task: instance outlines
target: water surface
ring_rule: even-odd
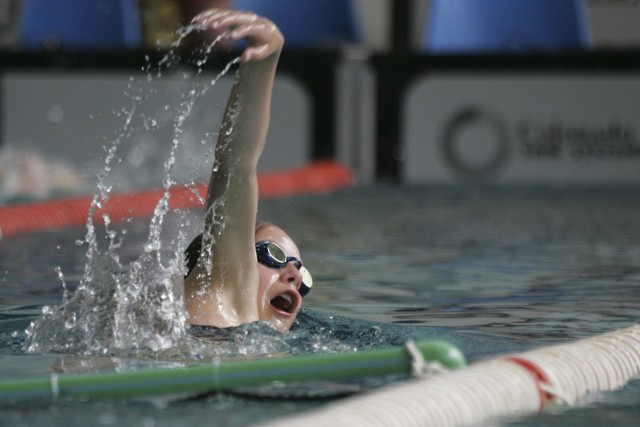
[[[259,216],[283,226],[299,244],[306,264],[313,272],[316,285],[305,301],[305,312],[290,335],[261,335],[259,355],[272,352],[297,354],[344,351],[399,345],[408,339],[444,338],[456,344],[472,360],[554,343],[565,342],[630,326],[640,317],[640,192],[632,189],[545,189],[399,186],[379,185],[352,189],[330,195],[263,200]],[[68,290],[75,289],[83,273],[86,247],[74,243],[85,231],[80,229],[47,232],[6,238],[0,242],[0,359],[0,378],[11,378],[40,375],[65,362],[66,369],[117,370],[188,363],[181,359],[58,355],[24,353],[23,346],[27,324],[38,316],[43,305],[61,304],[63,290],[55,268],[61,267]],[[190,425],[215,419],[225,425],[238,426],[324,404],[325,398],[304,399],[288,397],[273,399],[244,394],[219,394],[197,399],[152,399],[84,402],[28,403],[2,408],[1,424],[22,425],[72,425],[81,423],[78,412],[95,414],[96,425]],[[618,392],[595,397],[578,408],[552,408],[545,414],[500,422],[505,425],[632,425],[639,415],[640,387],[637,380]],[[137,258],[149,232],[147,221],[132,221],[112,226],[128,230],[120,253],[123,260]],[[198,214],[193,214],[192,233],[199,231]],[[167,228],[176,228],[171,216]]]

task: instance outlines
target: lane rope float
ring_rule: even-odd
[[[522,415],[540,412],[548,403],[574,405],[590,394],[615,390],[623,386],[640,373],[640,324],[631,327],[566,344],[544,347],[523,353],[498,357],[477,362],[465,368],[376,390],[329,404],[320,409],[267,423],[260,427],[297,427],[303,425],[318,427],[333,427],[337,425],[348,425],[352,427],[365,427],[472,426],[481,425],[496,417]]]
[[[210,364],[190,366],[183,368],[145,369],[135,371],[82,374],[53,374],[41,377],[0,381],[0,401],[17,401],[25,399],[98,398],[115,398],[185,393],[194,394],[266,385],[276,382],[301,383],[312,381],[333,381],[402,374],[410,376],[413,357],[405,347],[388,348],[357,352],[317,355],[295,356],[224,362],[214,359]],[[414,344],[424,359],[430,362],[436,362],[447,369],[458,369],[466,366],[466,359],[458,348],[443,341],[427,341]]]
[[[26,203],[0,207],[0,238],[18,234],[70,227],[76,227],[86,225],[89,209],[93,196],[88,196],[36,203]],[[292,170],[263,173],[258,176],[260,198],[268,198],[290,196],[305,194],[320,194],[342,189],[354,184],[355,180],[354,175],[349,169],[333,161],[318,161]],[[104,214],[108,215],[113,223],[128,218],[138,218],[151,216],[158,202],[164,195],[164,189],[150,190],[110,195],[109,199],[94,217],[94,223],[102,223]],[[201,207],[200,198],[195,193],[202,195],[206,194],[206,185],[200,185],[195,187],[177,186],[170,190],[170,209],[184,209]]]

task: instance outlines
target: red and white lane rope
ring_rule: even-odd
[[[461,370],[447,372],[427,378],[418,378],[407,383],[378,390],[328,405],[320,410],[285,419],[279,419],[264,425],[283,427],[306,425],[317,427],[333,427],[341,425],[375,427],[461,426],[476,425],[494,417],[521,415],[543,411],[547,403],[575,404],[591,393],[611,391],[620,388],[640,372],[640,324],[629,328],[566,344],[545,347],[522,353],[481,361]]]
[[[0,208],[0,238],[23,233],[36,232],[51,229],[82,226],[86,223],[92,196],[34,203],[18,204]],[[333,161],[319,161],[298,168],[285,171],[263,173],[258,176],[259,194],[261,198],[265,198],[324,193],[341,189],[353,185],[355,181],[354,174],[347,168]],[[164,189],[156,189],[111,195],[103,209],[96,213],[93,221],[99,224],[106,213],[113,223],[128,218],[137,218],[151,216],[158,202],[164,195]],[[198,208],[202,206],[201,200],[207,190],[205,185],[194,187],[176,187],[171,190],[170,203],[172,209]],[[195,192],[202,196],[197,198]]]

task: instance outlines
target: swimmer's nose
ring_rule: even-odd
[[[289,262],[286,267],[282,269],[281,276],[281,280],[289,284],[294,284],[298,291],[300,287],[302,282],[302,273],[298,270],[293,262]]]

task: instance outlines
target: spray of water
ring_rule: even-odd
[[[175,107],[171,150],[164,164],[163,195],[157,204],[149,226],[149,233],[141,254],[134,262],[122,263],[119,253],[125,235],[110,228],[111,220],[106,214],[102,216],[108,244],[107,249],[101,250],[94,220],[108,202],[112,188],[106,183],[114,165],[119,161],[118,150],[134,132],[134,121],[141,119],[145,127],[154,126],[156,119],[139,112],[145,100],[144,87],[130,78],[127,93],[132,105],[122,111],[124,122],[120,132],[107,148],[102,170],[98,175],[98,184],[88,212],[85,238],[76,243],[86,246],[86,262],[83,276],[73,296],[68,297],[62,269],[56,270],[64,288],[63,304],[59,307],[44,307],[41,316],[31,323],[26,332],[25,348],[27,352],[57,352],[81,354],[138,354],[148,352],[156,353],[187,346],[186,352],[194,354],[193,344],[201,342],[189,338],[185,332],[186,314],[183,305],[183,288],[185,233],[180,232],[177,239],[172,241],[172,256],[163,257],[163,226],[169,210],[170,190],[176,183],[173,176],[176,157],[183,141],[184,126],[198,100],[224,76],[240,59],[236,58],[227,64],[221,72],[198,90],[192,89],[182,94]],[[154,67],[147,59],[146,82],[162,79],[164,71],[172,70],[181,60],[177,52],[181,42],[190,34],[203,29],[191,24],[179,32],[177,40],[166,55]],[[183,73],[185,79],[200,75],[209,55],[219,41],[220,37],[198,50],[199,55],[194,61],[196,73]],[[196,353],[202,353],[202,348],[198,347]]]

